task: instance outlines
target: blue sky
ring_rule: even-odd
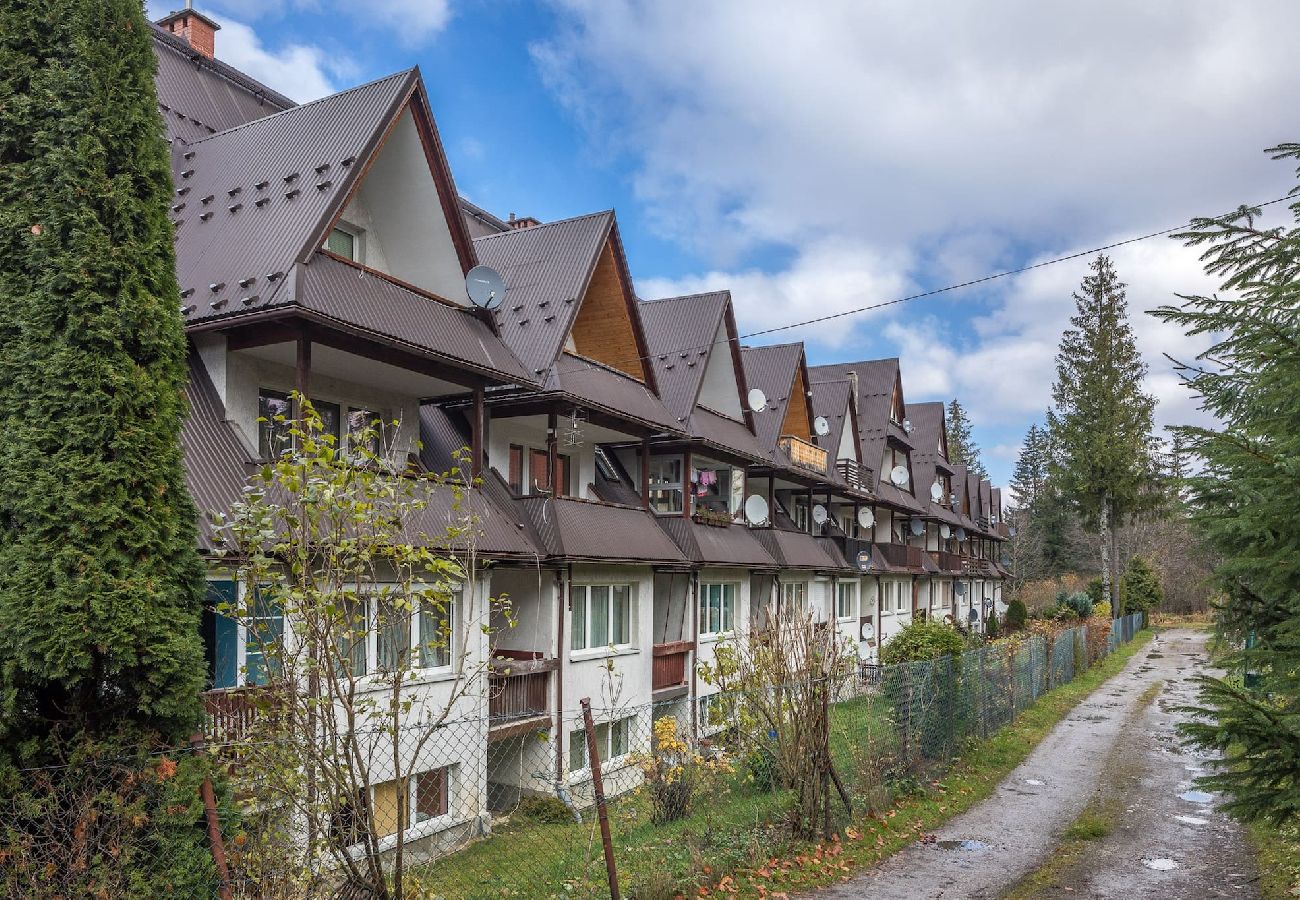
[[[742,332],[764,329],[942,286],[1280,196],[1294,183],[1290,172],[1259,151],[1300,136],[1280,111],[1294,109],[1300,81],[1290,38],[1300,31],[1300,4],[1271,0],[1228,6],[1161,0],[1060,5],[1018,0],[917,3],[625,0],[526,3],[519,0],[212,0],[197,6],[222,23],[216,53],[300,101],[419,64],[460,191],[489,210],[552,219],[615,207],[638,291],[644,298],[723,287],[733,290]],[[988,469],[1005,484],[1023,433],[1049,403],[1055,347],[1087,262],[1081,259],[982,287],[760,339],[804,339],[812,363],[900,355],[909,401],[960,398],[971,410]],[[1211,290],[1192,252],[1157,239],[1113,253],[1128,293],[1161,425],[1199,417],[1164,356],[1191,357],[1205,347],[1141,313],[1182,293]]]

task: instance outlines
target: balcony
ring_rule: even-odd
[[[923,552],[921,548],[907,545],[888,543],[876,544],[886,562],[892,566],[918,569],[922,568],[921,556]]]
[[[869,566],[871,558],[872,545],[870,541],[839,534],[834,537],[840,546],[847,561],[853,566],[865,572]],[[867,564],[865,569],[863,563]]]
[[[839,459],[836,464],[836,469],[841,478],[851,487],[866,491],[872,490],[874,486],[874,470],[851,459]]]
[[[541,653],[531,651],[495,650],[489,666],[489,741],[495,741],[547,727],[550,723],[549,686],[551,672],[559,668],[558,659],[543,659]]]
[[[793,465],[824,475],[828,473],[828,455],[827,451],[797,437],[792,435],[782,435],[778,441],[778,446],[789,458]]]
[[[946,572],[957,573],[963,572],[967,570],[967,561],[958,553],[940,550],[936,552],[936,558],[940,569]]]
[[[275,707],[275,696],[274,685],[251,685],[241,687],[210,690],[200,695],[204,710],[204,739],[210,745],[231,745],[244,741],[249,737],[255,723]]]
[[[654,700],[673,699],[686,694],[689,690],[689,658],[694,646],[693,641],[677,641],[654,645],[652,653],[652,689],[655,695]]]

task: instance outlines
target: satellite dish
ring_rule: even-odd
[[[817,525],[821,525],[825,523],[828,517],[826,507],[820,504],[815,504],[812,509],[812,519]]]
[[[960,581],[956,581],[954,584],[954,591],[957,596],[965,596],[966,592],[966,586],[964,582]]]
[[[862,622],[860,630],[860,639],[864,641],[869,641],[875,638],[875,631],[874,624],[868,620]]]
[[[955,508],[958,503],[958,494],[954,493],[949,494],[950,504]]]
[[[909,479],[908,469],[905,466],[899,465],[892,468],[890,475],[890,481],[897,487],[901,488],[907,486]]]
[[[964,528],[959,526],[956,530],[956,536],[957,540],[962,541],[966,540],[967,536]]]
[[[910,419],[904,419],[902,426],[903,429],[906,434],[910,435],[913,430],[913,426]]]
[[[749,409],[754,412],[759,412],[765,410],[767,405],[767,398],[763,391],[757,388],[753,388],[748,393],[747,397]]]
[[[931,499],[935,502],[941,502],[943,498],[943,490],[942,485],[937,482],[931,485],[930,493]]]
[[[861,508],[858,512],[858,522],[861,527],[868,530],[874,526],[875,520],[872,510],[865,508]]]
[[[978,618],[978,614],[974,608],[970,608],[968,615],[968,620],[973,623],[977,622]]]
[[[503,301],[506,291],[505,283],[500,274],[489,266],[479,265],[471,269],[465,279],[466,289],[471,301],[475,306],[489,310],[496,309]]]
[[[941,538],[948,539],[951,535],[951,530],[949,524],[941,524],[939,530]]]
[[[919,536],[923,534],[925,530],[925,526],[923,520],[916,518],[911,519],[909,524],[910,530],[913,536]]]
[[[829,434],[830,428],[828,421],[824,416],[818,416],[814,419],[813,426],[815,433],[819,436],[825,436]]]
[[[754,494],[747,498],[744,505],[744,512],[749,525],[759,525],[768,521],[769,509],[766,499],[760,495]]]

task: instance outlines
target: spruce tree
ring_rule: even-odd
[[[1259,223],[1260,210],[1245,208],[1229,218],[1195,220],[1181,239],[1202,249],[1207,272],[1222,279],[1223,294],[1181,297],[1182,304],[1156,310],[1157,317],[1216,339],[1212,348],[1182,371],[1192,390],[1221,425],[1213,428],[1185,427],[1177,431],[1182,446],[1202,464],[1184,479],[1188,508],[1198,531],[1220,557],[1214,573],[1225,595],[1217,620],[1220,632],[1243,648],[1224,667],[1255,673],[1259,683],[1253,690],[1231,681],[1202,678],[1203,717],[1186,730],[1200,744],[1223,752],[1227,760],[1205,783],[1231,796],[1224,809],[1241,817],[1282,823],[1300,818],[1300,519],[1295,512],[1300,470],[1300,234],[1300,202],[1290,205],[1291,224],[1264,228]],[[1300,159],[1300,143],[1272,148],[1274,158]]]
[[[946,428],[949,459],[953,464],[966,467],[968,471],[981,479],[987,479],[989,476],[981,461],[979,448],[974,442],[971,423],[964,408],[955,397],[948,406]]]
[[[174,741],[186,738],[197,723],[204,665],[198,629],[203,583],[203,567],[196,553],[195,509],[184,484],[179,434],[185,410],[186,342],[180,318],[172,233],[169,153],[157,108],[151,35],[139,0],[72,0],[59,4],[13,0],[0,6],[0,483],[0,757],[22,742],[26,754],[44,737],[120,738],[134,733]]]
[[[1032,423],[1027,433],[1011,479],[1010,486],[1017,499],[1017,507],[1024,509],[1032,509],[1046,487],[1049,460],[1046,436],[1036,423]]]
[[[1053,409],[1048,410],[1048,427],[1053,448],[1052,478],[1060,494],[1076,506],[1086,526],[1099,530],[1101,577],[1113,609],[1119,608],[1115,591],[1114,553],[1116,529],[1121,522],[1159,503],[1153,451],[1154,398],[1142,391],[1146,367],[1139,354],[1128,318],[1125,284],[1121,283],[1109,258],[1101,254],[1090,265],[1091,272],[1073,296],[1077,308],[1070,327],[1063,333],[1057,356],[1057,374],[1053,389]]]

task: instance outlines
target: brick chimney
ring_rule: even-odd
[[[158,26],[186,40],[192,48],[207,58],[213,58],[215,50],[215,33],[221,26],[209,17],[195,11],[190,4],[191,0],[187,0],[186,8],[172,13],[156,22]]]
[[[539,220],[530,216],[516,217],[512,211],[508,216],[507,225],[512,229],[517,230],[535,226],[541,224]]]

